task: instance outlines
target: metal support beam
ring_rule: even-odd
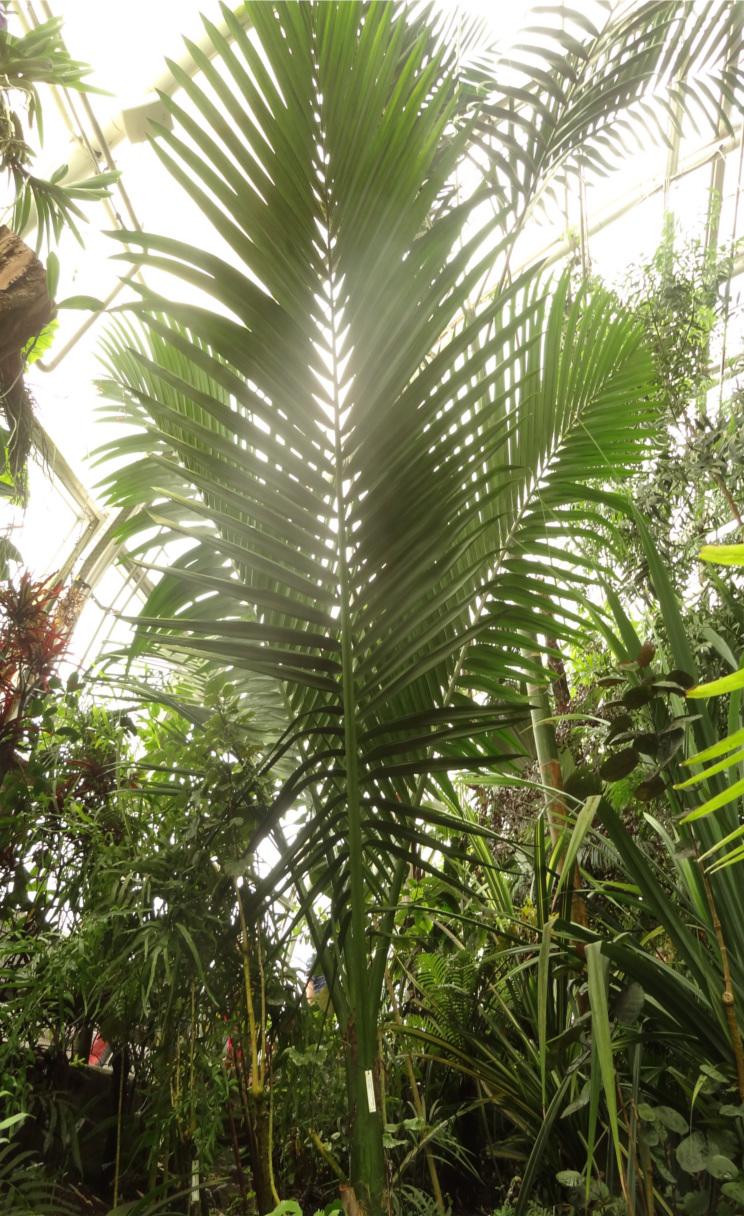
[[[588,235],[591,236],[601,231],[639,205],[666,189],[670,182],[677,181],[700,168],[717,156],[725,157],[738,149],[744,134],[744,123],[735,129],[732,134],[724,139],[717,138],[683,159],[670,179],[666,172],[653,179],[646,185],[629,192],[619,201],[599,214],[598,218],[588,226]],[[552,242],[518,266],[515,273],[524,271],[530,266],[540,262],[551,265],[569,255],[574,247],[575,241],[566,237]]]
[[[153,83],[139,104],[131,108],[132,116],[128,119],[129,110],[123,110],[102,126],[95,123],[96,139],[91,146],[79,139],[75,132],[71,132],[77,144],[68,162],[68,173],[65,180],[74,181],[83,178],[91,172],[101,172],[104,161],[109,168],[113,163],[107,154],[120,143],[128,138],[128,128],[137,123],[137,112],[156,101],[159,92],[172,96],[179,87],[170,68],[166,67],[161,74]],[[178,69],[192,78],[198,73],[198,68],[190,52],[186,51],[174,61]],[[211,40],[207,36],[197,45],[202,54],[210,58],[214,58],[215,50]],[[219,33],[228,40],[231,36],[226,23],[221,20],[214,23]],[[18,14],[23,26],[27,29],[38,22],[33,19],[32,10],[29,4],[32,22],[28,21],[22,12]],[[42,0],[44,9],[51,15],[49,5]],[[247,21],[245,14],[237,13],[238,18]]]
[[[34,448],[43,462],[81,509],[83,514],[90,520],[97,523],[103,519],[104,513],[91,496],[66,459],[39,421],[33,418],[31,440]]]

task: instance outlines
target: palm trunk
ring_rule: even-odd
[[[528,695],[530,699],[532,727],[541,780],[545,787],[545,799],[550,840],[553,847],[557,846],[566,825],[567,811],[566,802],[562,796],[563,784],[561,765],[556,744],[554,726],[548,719],[552,716],[552,709],[544,686],[530,683],[528,687]]]
[[[363,812],[360,783],[354,643],[353,586],[348,564],[351,537],[347,530],[347,512],[342,415],[342,388],[339,369],[338,322],[331,292],[330,335],[332,398],[334,415],[335,488],[337,520],[338,589],[340,602],[341,686],[343,706],[346,801],[349,856],[349,924],[343,948],[348,982],[349,1014],[345,1031],[347,1093],[349,1106],[350,1172],[352,1191],[343,1197],[354,1216],[383,1216],[385,1169],[382,1116],[378,1108],[375,1083],[379,1075],[377,1016],[382,992],[382,976],[374,987],[370,984],[371,949],[367,931],[367,884],[365,874]],[[336,286],[336,270],[330,230],[327,234],[327,283]],[[333,203],[329,196],[327,203],[330,215]]]
[[[344,1199],[350,1216],[383,1216],[388,1209],[385,1201],[386,1175],[383,1141],[383,1123],[377,1100],[380,1063],[376,1048],[376,1027],[372,1028],[371,1044],[358,1033],[360,1027],[351,1020],[346,1029],[346,1068],[350,1126],[350,1175],[353,1193],[347,1192]]]
[[[257,1093],[248,1092],[248,1105],[250,1120],[249,1146],[254,1189],[259,1213],[269,1213],[276,1207],[276,1196],[271,1165],[271,1135],[269,1097],[264,1089]]]

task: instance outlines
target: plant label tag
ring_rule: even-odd
[[[365,1076],[369,1114],[376,1113],[376,1104],[373,1074],[371,1070],[365,1070]]]

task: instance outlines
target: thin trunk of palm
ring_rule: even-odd
[[[375,1084],[379,1069],[375,995],[369,992],[366,929],[366,886],[364,872],[364,846],[360,789],[351,592],[348,563],[347,505],[344,484],[344,464],[341,393],[331,237],[328,232],[328,276],[331,316],[331,371],[334,419],[335,493],[338,525],[337,559],[339,576],[342,681],[344,726],[344,754],[349,857],[349,922],[343,949],[349,996],[349,1017],[342,1031],[344,1041],[350,1128],[350,1177],[357,1199],[369,1216],[382,1216],[385,1185],[385,1168],[382,1120],[375,1097]]]
[[[561,766],[556,744],[554,727],[550,721],[551,709],[544,684],[530,684],[527,689],[531,705],[531,715],[533,734],[542,783],[545,788],[545,797],[548,827],[552,848],[558,845],[566,825],[566,804],[562,795],[563,785]]]
[[[528,689],[531,705],[531,721],[541,780],[545,789],[544,795],[549,835],[553,850],[559,847],[568,825],[568,807],[564,791],[563,775],[553,719],[554,710],[545,684],[529,684]],[[570,900],[571,918],[574,923],[587,925],[586,905],[580,890],[580,875],[578,863],[575,863],[570,877]],[[556,868],[558,875],[564,870],[565,849],[557,855]],[[576,950],[581,958],[584,954],[583,943],[577,943]],[[535,658],[542,664],[542,657],[536,653]],[[561,669],[565,681],[565,671],[561,663]]]

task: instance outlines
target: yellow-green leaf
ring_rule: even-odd
[[[699,554],[700,559],[709,562],[724,565],[740,566],[744,565],[744,544],[737,544],[733,545],[708,545],[703,547]]]
[[[744,668],[732,674],[697,686],[687,691],[687,698],[698,699],[721,695],[744,688]]]

